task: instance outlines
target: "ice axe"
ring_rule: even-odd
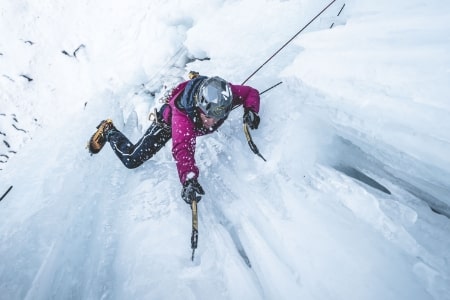
[[[197,249],[198,237],[198,219],[197,204],[197,200],[194,196],[191,202],[192,218],[192,227],[191,244],[192,254],[191,258],[192,262],[194,259],[194,255],[196,247]]]
[[[253,152],[254,153],[260,157],[265,161],[267,161],[266,160],[259,151],[251,136],[249,128],[247,123],[244,122],[243,126],[244,132],[250,148]],[[259,94],[260,96],[266,92],[272,89],[281,84],[282,84],[282,82],[278,82],[278,83],[268,88],[260,93]],[[238,107],[239,106],[235,106],[231,109],[234,109]]]

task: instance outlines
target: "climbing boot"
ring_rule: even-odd
[[[94,154],[98,153],[103,147],[107,141],[107,135],[110,130],[114,128],[115,128],[111,119],[107,119],[100,122],[100,124],[96,127],[97,131],[92,135],[88,143],[87,147],[91,155]]]

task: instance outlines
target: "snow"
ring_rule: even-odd
[[[169,144],[140,168],[127,170],[108,147],[91,157],[84,146],[101,119],[112,118],[116,126],[136,142],[149,125],[148,114],[162,104],[158,101],[171,86],[186,79],[190,69],[208,76],[219,76],[239,85],[330,2],[298,0],[130,1],[61,1],[3,0],[0,10],[0,196],[13,185],[0,204],[0,299],[450,299],[450,122],[450,38],[450,2],[417,0],[379,1],[336,1],[333,5],[246,83],[262,91],[283,80],[282,84],[262,95],[260,128],[250,132],[267,163],[250,151],[241,126],[242,109],[235,109],[218,132],[198,139],[196,157],[205,194],[199,205],[199,242],[194,261],[190,261],[191,210],[180,197],[181,188]]]

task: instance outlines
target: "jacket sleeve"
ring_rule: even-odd
[[[183,185],[189,178],[197,178],[199,174],[199,168],[196,166],[195,157],[196,137],[194,123],[190,120],[188,116],[177,109],[173,109],[172,114],[172,141],[173,145],[172,150],[172,154],[176,162],[176,164],[180,181]]]
[[[255,113],[259,113],[260,105],[260,98],[258,90],[255,89],[249,86],[237,85],[230,84],[233,95],[233,105],[243,105],[243,107],[251,110],[255,112]]]

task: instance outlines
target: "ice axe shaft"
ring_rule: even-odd
[[[259,150],[253,141],[248,128],[248,124],[244,123],[243,126],[244,132],[250,148],[253,152],[254,153],[260,157],[265,161],[267,161],[266,160],[259,151]]]
[[[192,254],[191,259],[193,262],[194,258],[195,250],[197,248],[198,238],[198,216],[197,205],[197,201],[194,196],[194,198],[191,203],[192,217],[192,227],[191,244]]]

